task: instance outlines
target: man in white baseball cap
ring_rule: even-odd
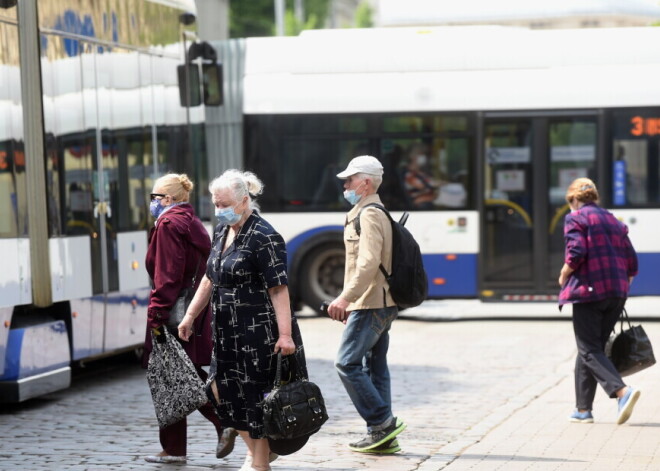
[[[399,314],[385,277],[380,269],[381,265],[390,274],[392,269],[392,226],[376,191],[382,182],[383,166],[374,156],[363,155],[352,159],[345,170],[336,176],[344,181],[344,197],[353,207],[347,214],[344,235],[346,254],[344,285],[341,294],[328,305],[327,312],[331,318],[346,324],[335,363],[338,374],[358,412],[367,424],[367,433],[364,438],[348,444],[349,448],[356,452],[375,454],[393,454],[401,450],[397,437],[407,425],[392,414],[390,386],[390,375],[387,363],[390,325]],[[362,368],[365,361],[368,366],[368,371]],[[355,224],[359,218],[360,231]]]

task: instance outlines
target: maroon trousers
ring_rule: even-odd
[[[172,456],[185,456],[187,453],[187,419],[185,418],[180,421],[161,429],[159,433],[161,446],[166,453]],[[213,407],[210,402],[208,402],[198,409],[201,414],[215,426],[218,437],[220,439],[223,429]],[[199,366],[195,365],[197,372],[201,379],[205,382],[209,375]]]

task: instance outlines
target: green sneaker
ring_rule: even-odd
[[[382,430],[372,432],[367,434],[365,438],[357,442],[350,443],[349,448],[354,451],[359,452],[368,452],[386,443],[391,441],[406,428],[406,424],[395,417],[391,424],[391,425]]]
[[[365,451],[364,453],[377,454],[393,454],[401,451],[401,448],[396,437],[390,441],[383,444],[373,449]]]

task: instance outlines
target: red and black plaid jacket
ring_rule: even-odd
[[[565,218],[564,232],[565,242],[565,261],[574,271],[561,289],[559,297],[559,304],[597,301],[613,297],[626,298],[629,290],[629,277],[637,275],[638,271],[637,255],[629,239],[627,226],[618,220],[608,211],[591,202],[577,211],[568,214]]]

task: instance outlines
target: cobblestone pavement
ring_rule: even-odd
[[[400,319],[393,324],[390,352],[394,413],[409,424],[400,437],[402,452],[394,456],[370,456],[352,452],[345,445],[365,432],[363,423],[355,411],[334,370],[333,362],[343,326],[326,318],[305,317],[300,320],[311,379],[322,387],[331,418],[300,452],[273,462],[273,470],[379,470],[604,469],[584,465],[611,457],[618,463],[647,463],[659,455],[660,411],[651,392],[660,385],[654,368],[633,377],[645,391],[629,424],[615,427],[614,402],[599,396],[595,425],[568,424],[566,417],[573,407],[572,373],[575,350],[571,324],[565,321],[535,321],[421,322]],[[222,461],[214,457],[215,439],[212,426],[196,412],[189,417],[187,465],[149,465],[142,457],[160,452],[156,422],[144,372],[135,362],[122,362],[115,368],[98,368],[75,379],[72,388],[15,406],[4,407],[0,412],[0,469],[57,470],[122,470],[127,469],[238,470],[244,461],[245,447],[239,440],[233,453]],[[652,336],[660,336],[660,325],[648,322],[644,325]],[[623,438],[623,449],[611,445]],[[646,469],[626,466],[619,469]]]

